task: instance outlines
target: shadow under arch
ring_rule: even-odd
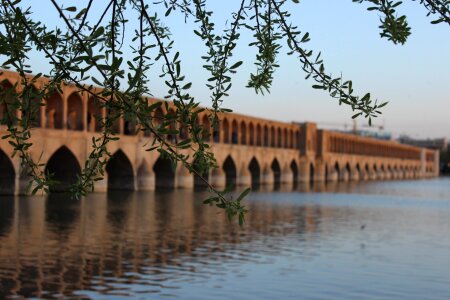
[[[299,174],[297,163],[296,164],[295,160],[292,160],[291,165],[290,163],[290,168],[292,172],[293,180],[293,187],[296,188],[298,184]]]
[[[313,163],[311,161],[309,168],[309,178],[310,184],[313,184],[315,179],[315,167]]]
[[[108,174],[108,181],[107,185],[109,190],[134,190],[134,176],[133,169],[132,165],[130,161],[123,151],[119,149],[114,154],[109,160],[106,166],[106,170]]]
[[[0,149],[0,195],[13,195],[15,190],[15,170],[13,165],[9,157]]]
[[[234,162],[234,161],[230,155],[229,154],[223,164],[222,168],[225,173],[226,182],[225,180],[226,187],[230,187],[234,188],[236,184],[237,174],[236,166]]]
[[[251,188],[254,190],[256,190],[260,188],[261,180],[261,169],[257,160],[255,157],[253,157],[249,164],[248,168],[251,174]]]
[[[175,173],[172,167],[171,159],[164,157],[160,156],[154,164],[153,169],[155,176],[155,190],[168,189],[174,189],[175,185]]]
[[[68,191],[71,185],[75,184],[76,181],[81,172],[81,168],[77,159],[73,153],[65,146],[62,146],[51,156],[46,165],[45,172],[47,174],[51,174],[53,180],[58,182],[50,187],[50,192],[54,193],[55,192],[59,193]]]
[[[274,189],[277,190],[280,188],[281,184],[281,168],[279,163],[277,159],[276,158],[272,161],[271,165],[271,169],[273,173],[274,179]]]

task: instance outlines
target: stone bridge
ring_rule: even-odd
[[[324,182],[358,180],[420,178],[438,176],[439,157],[437,151],[405,145],[392,141],[385,141],[343,133],[318,129],[314,123],[286,123],[232,113],[222,114],[219,130],[212,130],[206,113],[199,117],[200,123],[211,130],[211,146],[219,167],[205,174],[213,185],[220,187],[231,185],[263,186],[275,186],[305,182]],[[46,171],[53,174],[60,183],[54,190],[64,190],[74,181],[90,152],[92,137],[99,136],[100,127],[95,116],[105,116],[105,110],[100,110],[93,98],[73,85],[62,85],[60,91],[43,100],[36,117],[32,122],[32,146],[31,154],[34,159],[45,165]],[[107,147],[113,155],[105,168],[105,180],[96,182],[95,191],[105,191],[112,189],[151,190],[161,188],[190,188],[203,185],[200,180],[180,166],[173,170],[169,161],[160,157],[158,151],[147,152],[145,146],[152,138],[142,130],[137,130],[135,125],[120,119],[113,127],[120,139]],[[28,180],[17,156],[11,158],[13,150],[5,138],[0,143],[0,194],[21,194],[26,192]],[[15,84],[19,78],[16,73],[3,71],[0,77],[2,98],[8,89],[21,88]],[[162,106],[154,112],[155,116],[173,113]],[[0,120],[6,114],[6,108],[3,103],[0,107]],[[34,88],[39,89],[45,85],[45,79],[40,79]],[[0,136],[6,135],[5,125],[0,125]],[[184,137],[171,137],[175,141]],[[152,102],[161,100],[147,99]]]

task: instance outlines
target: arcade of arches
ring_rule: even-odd
[[[292,123],[280,122],[231,113],[221,115],[221,121],[218,127],[212,128],[207,114],[200,114],[199,121],[203,128],[202,136],[210,143],[219,167],[202,175],[217,187],[232,185],[245,185],[255,187],[272,185],[276,188],[283,184],[361,180],[419,178],[438,176],[438,153],[432,150],[338,132],[318,129],[314,123]],[[31,118],[33,130],[31,155],[37,160],[42,155],[41,160],[46,166],[46,170],[59,184],[52,189],[56,192],[64,190],[75,181],[90,150],[91,139],[101,130],[101,122],[106,113],[96,105],[96,100],[70,84],[61,87],[62,94],[56,93],[35,106],[31,105],[27,110],[16,112],[10,111],[7,105],[10,90],[17,79],[16,73],[5,71],[0,76],[0,95],[4,100],[0,106],[0,136],[5,134],[6,115],[11,114],[18,115],[35,111],[35,118]],[[108,150],[113,154],[105,169],[105,180],[96,182],[95,191],[105,191],[109,189],[148,190],[163,188],[188,188],[205,185],[203,181],[180,166],[175,167],[158,153],[146,152],[144,146],[149,141],[149,133],[137,129],[132,120],[118,119],[113,129],[122,137],[119,141],[111,143]],[[0,194],[25,193],[27,179],[17,156],[11,159],[12,149],[7,140],[0,140]],[[163,105],[154,112],[156,123],[161,115],[174,113],[170,104],[168,109]],[[176,143],[185,138],[185,131],[180,128],[180,134],[168,137],[169,141]],[[149,98],[149,102],[161,101]],[[34,89],[40,89],[38,83]]]

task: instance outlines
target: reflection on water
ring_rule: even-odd
[[[110,194],[93,194],[79,201],[70,200],[64,195],[28,198],[0,198],[0,299],[7,298],[139,299],[179,298],[186,299],[343,299],[450,299],[450,179],[426,181],[402,181],[331,185],[298,186],[294,193],[290,187],[280,186],[276,194],[262,187],[246,200],[250,210],[245,228],[228,223],[222,212],[201,203],[207,193],[183,190],[149,193],[115,191]]]

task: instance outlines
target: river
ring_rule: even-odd
[[[228,223],[222,211],[201,204],[206,193],[186,190],[152,193],[137,192],[127,193],[93,194],[79,201],[69,200],[65,196],[0,198],[0,299],[44,298],[49,299],[307,299],[450,299],[450,177],[426,180],[407,180],[346,183],[322,186],[282,187],[277,191],[262,190],[251,194],[245,202],[249,210],[244,228]]]

